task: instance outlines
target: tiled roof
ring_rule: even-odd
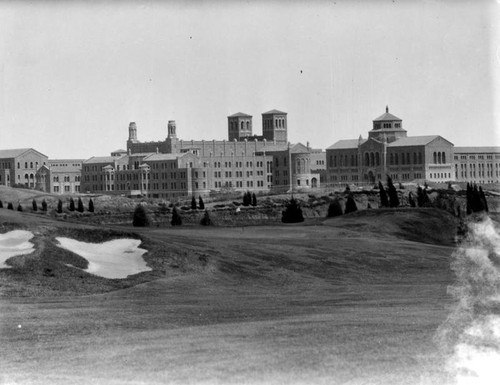
[[[153,153],[155,154],[151,154],[145,158],[144,159],[145,162],[150,161],[158,161],[171,160],[175,160],[185,155],[185,153],[181,155],[182,154],[169,154],[157,153]]]
[[[268,111],[264,113],[262,113],[262,115],[277,114],[285,114],[285,115],[288,113],[280,111],[275,109]]]
[[[395,141],[388,144],[388,147],[394,147],[411,146],[426,145],[436,139],[440,137],[439,135],[432,135],[428,136],[416,136],[401,138]]]
[[[239,113],[236,113],[232,115],[228,116],[229,117],[252,117],[252,116],[241,112],[237,112]]]
[[[120,157],[104,156],[102,157],[93,157],[84,161],[83,163],[86,164],[109,163],[113,163],[116,159],[120,159]]]
[[[384,114],[373,120],[374,122],[379,121],[401,121],[403,120],[395,116],[388,112],[384,113]]]
[[[476,147],[454,147],[454,153],[500,153],[500,147],[490,146],[485,146],[483,147],[480,146]]]
[[[358,139],[349,139],[347,140],[340,140],[335,143],[329,147],[328,146],[327,150],[336,149],[354,149],[358,147],[358,143],[363,144],[368,139],[361,139],[361,141]]]
[[[112,152],[113,153],[127,153],[127,150],[121,149],[119,149]]]
[[[13,158],[21,155],[30,150],[38,153],[43,156],[45,156],[45,155],[31,148],[23,148],[19,149],[12,149],[0,150],[0,158]]]

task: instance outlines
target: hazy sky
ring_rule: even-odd
[[[288,112],[289,140],[324,148],[341,139],[366,137],[374,118],[382,114],[388,104],[391,112],[402,118],[409,135],[439,134],[457,145],[500,145],[500,27],[500,4],[496,1],[355,1],[179,1],[121,2],[0,2],[0,148],[34,147],[51,158],[88,158],[95,155],[106,155],[118,148],[125,148],[130,120],[137,123],[139,141],[162,140],[167,136],[167,120],[177,120],[177,135],[183,139],[227,139],[227,116],[240,111],[254,116],[254,134],[261,134],[261,113],[274,108]]]

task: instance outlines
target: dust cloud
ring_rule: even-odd
[[[439,329],[436,336],[448,357],[447,362],[447,370],[453,383],[460,385],[491,385],[499,383],[500,375],[500,239],[499,230],[488,216],[483,216],[468,225],[468,233],[458,249],[453,254],[452,268],[456,275],[456,283],[449,288],[449,292],[456,301],[449,317]]]

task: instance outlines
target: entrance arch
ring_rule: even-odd
[[[317,178],[312,178],[311,183],[311,187],[313,188],[317,188]]]

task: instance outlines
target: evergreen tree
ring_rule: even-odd
[[[197,209],[197,205],[196,200],[194,194],[192,197],[191,204],[191,208],[192,210],[196,210]]]
[[[416,203],[413,197],[412,191],[411,193],[410,191],[408,198],[409,203],[410,207],[416,207]]]
[[[94,204],[92,199],[90,199],[89,202],[88,207],[88,211],[90,212],[94,212]]]
[[[294,223],[303,222],[304,220],[303,214],[299,204],[292,196],[292,197],[286,208],[282,213],[282,222],[285,223]]]
[[[79,196],[77,206],[77,211],[81,213],[85,212],[84,211],[84,207],[82,199]]]
[[[18,211],[22,212],[23,210],[22,205],[19,203],[17,207],[17,211]]]
[[[75,204],[73,198],[70,198],[69,206],[69,210],[73,212],[74,210],[75,212]]]
[[[3,208],[3,204],[1,200],[0,201],[0,208]]]
[[[204,202],[201,196],[199,196],[199,201],[198,205],[200,210],[204,210],[205,208]]]
[[[174,226],[178,226],[182,225],[182,219],[178,212],[176,207],[174,207],[172,213],[171,225]]]
[[[204,226],[208,226],[211,225],[211,220],[209,214],[207,210],[206,209],[203,217],[200,222],[200,224]]]
[[[45,199],[43,199],[42,202],[42,211],[46,212],[47,210],[47,203]]]
[[[11,210],[15,209],[13,207],[13,204],[10,202],[9,201],[7,208],[7,209]]]
[[[398,207],[399,205],[399,200],[397,191],[394,185],[393,184],[391,176],[387,176],[388,193],[389,201],[389,206],[392,207]]]
[[[62,203],[61,199],[58,200],[57,211],[56,209],[57,213],[62,213],[63,211],[63,201]]]
[[[339,201],[340,200],[336,199],[330,203],[328,208],[328,212],[327,216],[330,217],[334,217],[343,215],[343,211]]]
[[[466,199],[466,211],[467,215],[473,214],[472,213],[472,186],[468,183],[467,182]]]
[[[430,200],[427,194],[426,190],[422,189],[419,185],[417,191],[417,202],[419,207],[426,207],[430,206]]]
[[[488,204],[483,190],[481,186],[479,188],[479,192],[481,200],[483,204],[484,210],[487,212],[489,212]]]
[[[367,203],[367,209],[371,209],[372,208],[370,204],[371,203]]]
[[[251,203],[251,194],[248,190],[243,196],[243,206],[249,206]]]
[[[357,211],[357,206],[352,194],[349,194],[349,195],[346,202],[345,209],[345,214],[346,214]]]
[[[481,195],[476,184],[475,183],[472,192],[472,202],[471,207],[473,212],[480,212],[485,210],[483,202],[481,198]]]
[[[253,207],[257,206],[257,198],[255,194],[256,193],[252,193],[252,203],[251,203]]]
[[[146,211],[142,204],[138,204],[135,209],[133,216],[133,223],[132,223],[134,227],[144,227],[149,226],[150,222]]]
[[[35,199],[33,199],[32,204],[33,211],[38,211],[38,208],[37,203]]]
[[[380,207],[389,207],[389,202],[386,191],[385,190],[381,182],[382,181],[379,181],[379,185],[380,203]]]

